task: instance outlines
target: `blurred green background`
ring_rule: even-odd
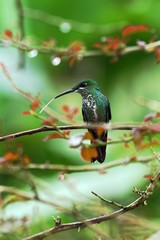
[[[137,52],[123,56],[117,63],[112,63],[112,58],[105,56],[87,57],[77,62],[71,67],[66,59],[56,66],[52,65],[53,54],[42,54],[32,57],[26,52],[23,57],[20,51],[1,42],[0,51],[0,63],[4,63],[15,84],[21,89],[34,95],[41,94],[42,101],[46,103],[57,94],[77,84],[79,80],[89,78],[96,80],[102,91],[110,99],[112,114],[112,123],[140,123],[151,110],[137,104],[135,99],[141,96],[159,101],[159,85],[160,67],[156,62],[155,55],[142,52]],[[156,34],[159,38],[159,18],[160,0],[119,0],[115,1],[103,0],[86,1],[82,0],[50,0],[40,1],[22,0],[21,4],[24,9],[24,18],[20,17],[18,3],[21,1],[11,0],[1,0],[0,15],[0,34],[2,39],[6,30],[12,31],[14,37],[20,33],[20,26],[23,18],[24,30],[23,36],[32,46],[40,44],[51,39],[55,41],[58,47],[65,48],[75,41],[83,41],[88,49],[95,50],[94,43],[100,41],[101,38],[119,36],[122,28],[127,25],[145,24],[153,28],[156,33],[137,33],[128,44],[136,46],[136,40],[148,41]],[[140,187],[145,186],[147,182],[143,176],[151,171],[152,165],[133,164],[128,166],[113,168],[102,175],[97,172],[85,173],[75,173],[67,175],[67,179],[62,182],[58,180],[58,173],[49,171],[33,171],[32,174],[40,192],[44,197],[54,199],[63,206],[72,208],[73,204],[79,204],[83,210],[83,205],[90,201],[91,207],[94,196],[90,195],[92,190],[105,197],[127,204],[136,197],[132,192],[133,186]],[[70,165],[83,165],[87,164],[80,158],[79,150],[69,149],[66,141],[61,139],[42,142],[47,133],[43,133],[35,135],[22,137],[9,141],[0,143],[0,157],[8,151],[13,151],[18,148],[22,148],[24,153],[31,158],[32,163],[42,163],[46,162]],[[15,92],[3,72],[0,70],[0,132],[2,136],[8,134],[41,126],[41,121],[30,115],[23,116],[22,112],[28,110],[30,103]],[[53,207],[49,209],[34,202],[21,203],[17,202],[9,204],[2,212],[2,218],[6,219],[27,217],[38,222],[34,229],[26,230],[24,234],[14,231],[11,226],[10,233],[6,231],[5,227],[1,229],[3,239],[20,239],[28,234],[40,231],[52,226],[51,216],[58,213]],[[140,217],[144,217],[148,220],[157,221],[160,213],[159,200],[159,194],[158,189],[145,208],[141,207],[135,212]],[[72,107],[78,107],[80,111],[75,120],[82,123],[81,108],[81,97],[75,94],[71,94],[52,102],[50,107],[62,115],[62,105],[66,104]],[[107,161],[112,161],[134,155],[139,156],[144,152],[138,152],[132,144],[129,148],[124,148],[124,144],[108,146]],[[15,177],[3,172],[0,176],[0,184],[3,185],[20,187],[28,190],[28,187]],[[82,239],[82,236],[92,240],[96,233],[86,229],[81,233],[74,232],[67,235],[66,239]],[[122,132],[110,132],[110,138],[122,137]],[[64,222],[72,220],[66,214],[63,218]],[[102,224],[103,232],[110,225]],[[62,235],[55,235],[55,239],[63,239]],[[72,132],[72,134],[84,132],[79,130]],[[84,209],[85,217],[90,217]],[[150,154],[150,149],[143,154]],[[40,217],[42,224],[38,225]],[[95,206],[95,216],[97,215]],[[24,66],[20,67],[23,62]]]

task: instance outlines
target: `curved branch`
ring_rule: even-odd
[[[140,206],[141,205],[146,205],[146,202],[148,199],[153,193],[156,183],[159,178],[159,176],[160,172],[158,172],[147,187],[145,191],[138,191],[136,192],[141,196],[134,201],[126,206],[121,206],[123,207],[116,211],[115,211],[110,214],[105,215],[93,218],[83,221],[69,223],[65,224],[61,224],[61,221],[54,227],[47,230],[34,235],[28,237],[23,240],[41,240],[47,237],[48,236],[55,234],[59,232],[63,232],[69,230],[79,228],[77,229],[85,228],[91,225],[96,224],[116,218],[116,217],[134,209]],[[105,202],[108,202],[106,199]],[[57,221],[54,222],[57,223]]]

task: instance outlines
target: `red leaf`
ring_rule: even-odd
[[[53,133],[49,135],[43,139],[44,142],[49,141],[51,139],[59,138],[63,138],[63,136],[59,133]]]
[[[73,53],[77,53],[83,49],[84,47],[84,43],[80,41],[76,41],[72,43],[71,44],[68,48],[68,52],[69,54]]]
[[[149,175],[144,175],[144,178],[151,180],[155,177],[151,174]]]
[[[22,160],[24,165],[26,165],[30,163],[30,158],[28,156],[24,156]]]
[[[30,106],[30,107],[32,110],[36,110],[38,108],[39,104],[39,99],[35,98],[34,101]]]
[[[110,50],[115,50],[119,49],[121,42],[122,41],[118,38],[109,38],[107,39],[107,43],[106,47]]]
[[[62,134],[58,132],[53,133],[49,135],[43,139],[44,142],[49,141],[51,139],[55,139],[68,137],[70,133],[70,131],[63,131]]]
[[[123,38],[124,37],[125,37],[132,34],[139,32],[150,31],[150,27],[146,25],[130,25],[128,26],[123,28],[121,32]]]
[[[87,161],[92,162],[92,158],[96,158],[98,156],[97,149],[95,148],[90,148],[82,147],[81,151],[81,155],[84,160]]]
[[[98,43],[94,43],[94,46],[97,48],[102,48],[103,46],[101,43],[97,42]]]
[[[64,131],[63,132],[63,133],[66,137],[70,135],[70,131],[68,130]]]
[[[63,111],[67,113],[70,113],[70,109],[68,105],[63,105],[62,108]]]
[[[43,126],[46,125],[52,126],[56,124],[57,121],[53,119],[45,119],[42,123]]]
[[[78,108],[74,108],[72,111],[72,114],[75,115],[79,112],[79,109]]]
[[[13,35],[11,31],[9,30],[5,30],[4,35],[6,37],[10,39],[14,36]]]
[[[144,178],[151,180],[153,180],[154,176],[155,175],[149,174],[151,175],[145,175]],[[160,178],[160,172],[157,177],[158,177],[159,180]]]
[[[157,113],[152,113],[148,114],[146,117],[145,115],[144,121],[147,122],[151,121],[153,119],[157,116]]]
[[[31,114],[30,110],[22,112],[23,115],[27,115]]]
[[[19,159],[19,154],[11,152],[7,152],[4,156],[4,160],[7,161],[14,161]]]

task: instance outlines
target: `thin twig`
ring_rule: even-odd
[[[106,199],[96,193],[92,191],[91,193],[93,194],[101,200],[106,203],[109,204],[113,205],[119,208],[126,208],[124,206],[114,201]]]
[[[49,47],[47,48],[40,45],[41,46],[33,45],[29,45],[24,42],[25,41],[20,41],[12,39],[11,38],[8,44],[9,46],[14,47],[23,51],[29,51],[33,50],[33,49],[38,51],[38,53],[47,54],[51,55],[52,54],[59,56],[61,56],[61,58],[67,58],[67,59],[71,57],[78,56],[80,55],[83,58],[88,57],[101,56],[105,55],[106,56],[113,57],[117,56],[117,52],[116,51],[112,51],[104,52],[101,50],[82,50],[77,53],[78,52],[70,52],[69,53],[68,48]],[[159,40],[152,43],[146,44],[142,47],[138,45],[132,46],[127,46],[119,51],[119,55],[122,56],[135,52],[141,51],[149,53],[153,53],[154,49],[160,46],[160,40]],[[1,38],[0,41],[0,42],[2,46],[6,44],[6,39]]]
[[[59,232],[63,232],[69,230],[77,228],[78,229],[82,229],[91,225],[96,224],[113,219],[121,215],[138,207],[141,205],[146,205],[146,202],[153,193],[154,189],[156,185],[156,182],[158,179],[159,172],[158,172],[148,186],[141,196],[131,203],[124,207],[119,209],[120,210],[115,211],[110,214],[105,215],[89,219],[84,221],[74,222],[59,225],[44,231],[25,238],[23,239],[26,240],[41,240],[47,237],[48,236],[55,234]]]
[[[39,202],[44,204],[49,205],[55,208],[59,211],[62,211],[70,213],[71,211],[68,209],[64,207],[62,207],[56,203],[55,202],[44,199],[39,196],[37,197],[39,198],[35,197],[35,194],[30,193],[16,188],[14,187],[0,185],[0,193],[7,193],[17,196],[19,200],[24,201],[31,201],[31,200]],[[4,205],[3,206],[4,208]]]
[[[42,164],[30,163],[26,165],[22,166],[16,166],[12,165],[12,172],[15,172],[21,169],[26,170],[38,170],[47,171],[45,170],[58,171],[67,173],[78,172],[85,172],[98,171],[101,173],[105,172],[105,170],[115,167],[120,166],[125,166],[129,164],[139,163],[144,164],[154,160],[155,158],[155,156],[154,156],[150,155],[152,156],[139,157],[133,156],[126,158],[118,160],[107,162],[106,164],[100,165],[80,165],[82,166],[68,165],[56,164],[44,163]],[[5,170],[7,169],[7,165],[5,164],[1,164],[1,171],[3,171],[3,166]],[[10,168],[9,164],[8,167]]]

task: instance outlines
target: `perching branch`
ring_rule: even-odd
[[[137,128],[142,130],[146,130],[147,128],[148,127],[143,124],[141,124],[121,125],[102,124],[96,125],[82,124],[84,125],[78,125],[60,126],[56,127],[58,126],[53,127],[51,126],[45,126],[38,128],[33,129],[20,132],[11,134],[4,136],[0,137],[0,141],[4,141],[10,139],[17,138],[23,136],[30,135],[42,132],[53,131],[57,131],[57,129],[62,130],[69,130],[86,129],[94,129],[100,127],[101,127],[107,130],[130,130],[137,129]]]
[[[47,230],[34,235],[28,237],[23,240],[41,240],[47,237],[48,236],[50,236],[59,232],[62,232],[73,229],[82,229],[94,224],[99,224],[99,223],[113,219],[121,215],[138,207],[141,205],[146,205],[149,198],[153,193],[154,189],[156,186],[158,179],[159,181],[159,176],[160,172],[158,172],[147,187],[145,191],[140,191],[138,192],[140,195],[136,200],[126,206],[122,206],[119,210],[115,211],[110,214],[104,215],[86,220],[84,221],[74,222],[65,224],[61,224],[61,220],[60,222],[57,226],[57,224],[54,225],[56,226]],[[107,202],[109,201],[105,200],[106,203],[109,203]],[[97,196],[99,197],[98,193]],[[112,204],[114,204],[113,201]],[[114,205],[117,206],[117,204]]]

